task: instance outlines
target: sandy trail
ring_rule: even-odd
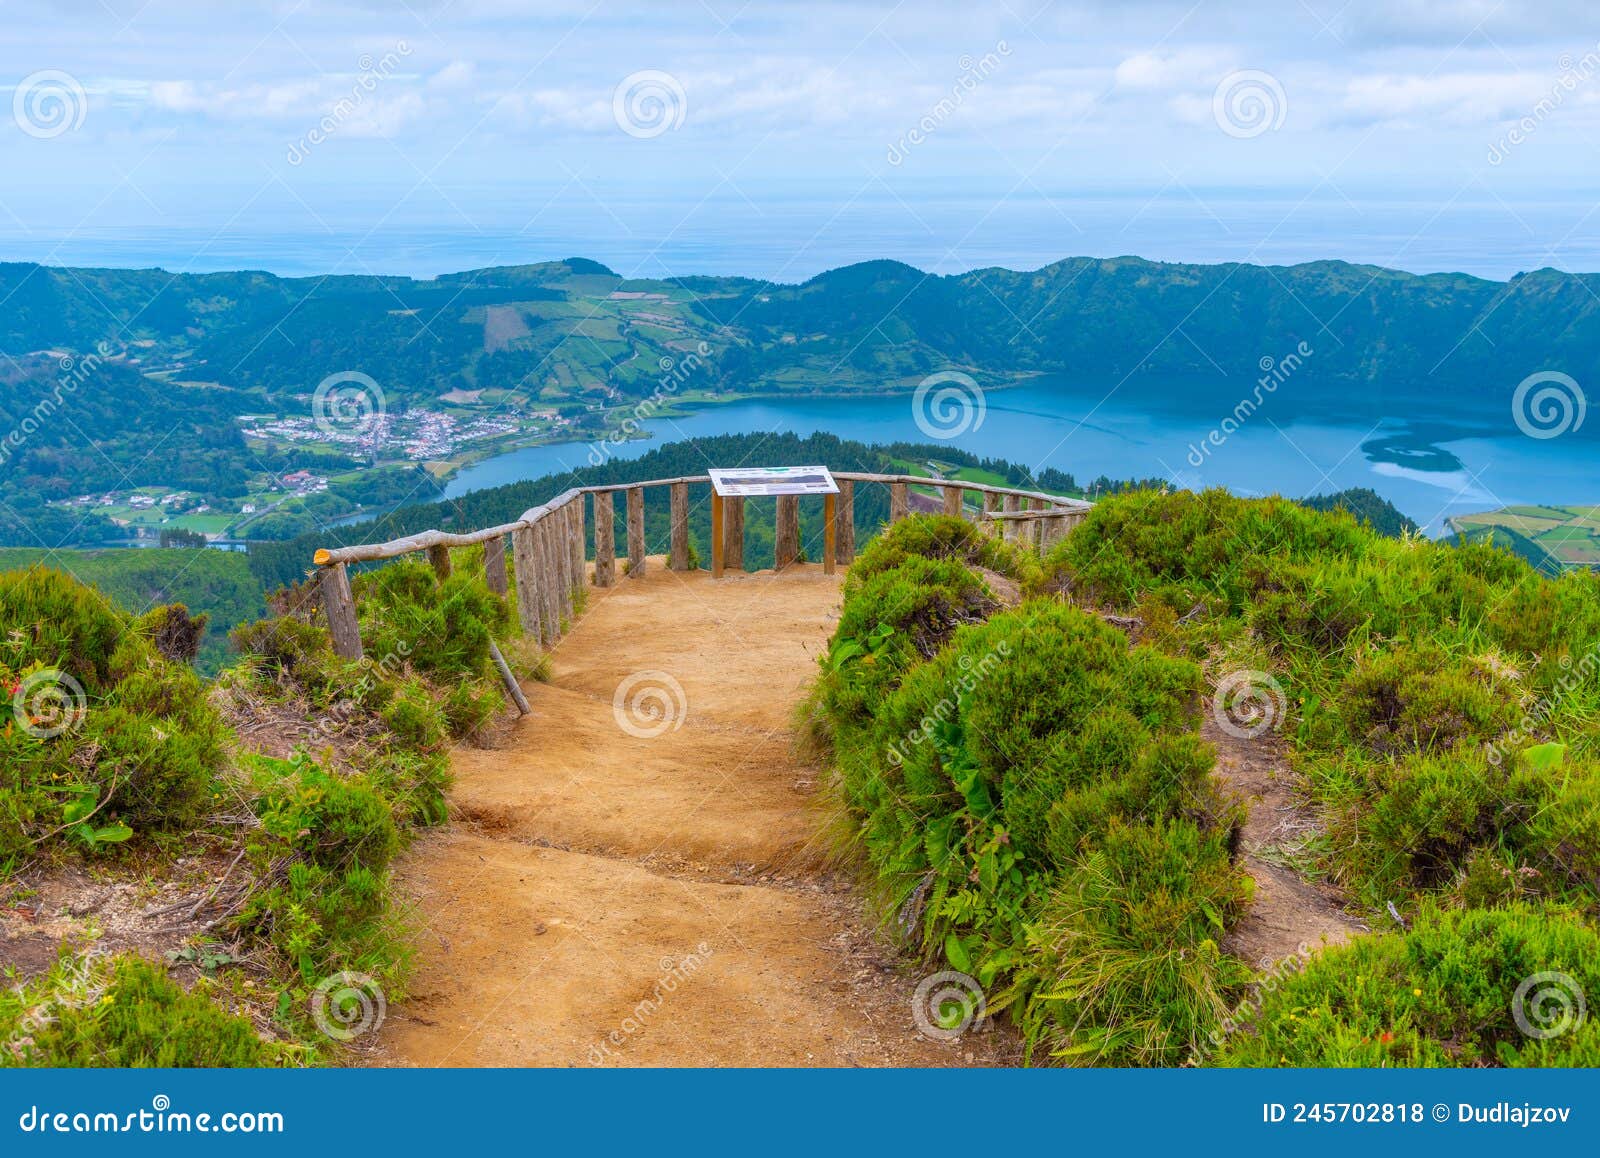
[[[1241,864],[1256,882],[1256,893],[1243,918],[1230,931],[1223,947],[1258,969],[1269,970],[1291,958],[1370,930],[1341,908],[1337,892],[1304,879],[1289,868],[1268,862],[1272,849],[1304,837],[1313,822],[1293,792],[1293,776],[1278,737],[1269,733],[1248,739],[1228,734],[1209,712],[1204,715],[1201,736],[1216,748],[1215,775],[1228,793],[1244,801],[1249,809],[1241,836]]]
[[[789,722],[837,616],[840,582],[813,565],[713,582],[705,572],[670,573],[654,558],[645,577],[592,593],[587,614],[555,650],[552,682],[527,686],[532,711],[495,750],[457,752],[453,825],[415,845],[399,866],[399,888],[416,901],[424,933],[413,996],[390,1010],[372,1060],[380,1064],[436,1066],[621,1065],[970,1065],[1013,1061],[1008,1034],[973,1031],[952,1044],[923,1038],[912,1017],[917,974],[896,965],[878,943],[849,882],[822,869],[809,804],[817,772],[793,762]],[[620,684],[632,680],[621,716],[612,705]]]

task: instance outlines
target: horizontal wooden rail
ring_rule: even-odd
[[[441,583],[451,575],[450,548],[484,545],[485,579],[492,592],[511,600],[506,554],[515,583],[514,608],[523,634],[544,647],[553,644],[569,627],[588,583],[605,588],[617,582],[615,559],[615,495],[625,494],[629,578],[643,576],[646,566],[643,493],[646,488],[668,487],[671,495],[669,570],[688,569],[688,485],[710,482],[708,474],[570,488],[512,522],[462,534],[430,530],[380,543],[316,550],[313,560],[320,570],[319,586],[336,654],[357,660],[364,654],[348,570],[350,564],[376,562],[425,551]],[[1042,552],[1088,515],[1091,502],[988,484],[902,474],[835,472],[840,494],[826,496],[824,516],[824,571],[852,562],[855,553],[854,484],[875,483],[889,487],[891,522],[910,514],[909,487],[941,488],[945,514],[965,517],[964,491],[982,495],[982,507],[973,517],[989,524],[1008,541]],[[720,578],[725,568],[742,570],[743,499],[713,500],[712,571]],[[798,502],[793,496],[779,501],[777,550],[780,569],[799,557]],[[584,496],[593,496],[594,566],[589,566]],[[501,659],[496,662],[519,708],[525,702]]]

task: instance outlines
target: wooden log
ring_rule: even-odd
[[[552,548],[549,519],[544,519],[535,524],[534,531],[535,561],[540,578],[539,582],[541,631],[544,643],[547,647],[557,641],[561,636],[559,598],[554,571],[554,552]]]
[[[346,565],[342,563],[323,568],[319,581],[325,614],[328,622],[335,653],[342,658],[356,660],[363,658],[363,650],[358,621]]]
[[[542,607],[542,598],[539,588],[539,574],[535,528],[523,528],[512,532],[512,554],[517,586],[518,613],[524,635],[538,644],[544,643]]]
[[[530,712],[530,706],[515,677],[495,642],[491,640],[489,646],[490,657],[502,679],[503,683],[518,709],[520,715],[527,716]]]
[[[833,575],[836,570],[837,540],[837,494],[827,494],[824,498],[824,537],[823,568],[826,575]]]
[[[569,504],[544,520],[550,524],[550,534],[553,557],[552,564],[560,614],[570,622],[575,609],[575,597],[576,573],[573,564],[570,542],[571,526]]]
[[[1042,520],[1043,528],[1041,532],[1040,550],[1042,554],[1046,553],[1065,537],[1068,527],[1068,515],[1058,514]]]
[[[436,574],[437,578],[442,581],[450,577],[452,570],[449,547],[444,545],[435,545],[427,548],[427,557]]]
[[[571,509],[572,531],[570,543],[572,554],[574,591],[575,595],[585,587],[587,581],[586,570],[586,532],[584,499],[581,494],[574,498],[570,504]]]
[[[615,581],[615,545],[613,492],[608,491],[594,493],[595,553],[594,584],[599,587],[611,587]]]
[[[889,484],[890,494],[890,509],[889,520],[891,524],[905,518],[909,513],[909,497],[907,484],[903,482],[893,482]]]
[[[744,567],[743,551],[744,545],[745,499],[737,497],[731,497],[724,500],[724,567],[729,570],[742,571]]]
[[[712,573],[713,579],[720,579],[724,571],[724,535],[725,505],[723,497],[713,491],[711,501],[712,526],[711,531]]]
[[[839,482],[839,491],[836,512],[836,560],[847,567],[853,560],[855,552],[855,527],[853,497],[853,481],[845,480]]]
[[[638,578],[644,575],[646,566],[643,491],[643,487],[628,487],[627,494],[627,535],[629,559],[629,578]]]
[[[962,516],[964,488],[947,484],[943,489],[943,514],[959,517]]]
[[[1047,519],[1036,519],[1029,522],[1024,529],[1027,544],[1034,553],[1043,555],[1043,534]],[[1031,508],[1036,511],[1045,511],[1049,505],[1043,499],[1035,498],[1028,501]]]
[[[1019,521],[1006,520],[1001,523],[1001,535],[1004,541],[1015,544],[1018,535]],[[1021,496],[1014,493],[1008,493],[1003,496],[1003,513],[1014,513],[1020,510],[1021,502]]]
[[[689,571],[689,511],[687,483],[673,483],[670,488],[671,526],[668,568],[675,571]]]
[[[498,536],[484,542],[485,578],[486,584],[492,592],[503,597],[509,590],[506,561],[506,540]]]
[[[799,497],[795,495],[779,495],[777,499],[777,510],[775,528],[775,568],[779,570],[796,563],[799,553],[799,530],[798,507]]]

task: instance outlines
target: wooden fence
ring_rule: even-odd
[[[450,548],[483,544],[486,581],[492,592],[508,595],[507,545],[516,582],[516,607],[523,634],[544,647],[554,643],[573,614],[579,593],[589,580],[585,495],[593,498],[593,585],[608,588],[617,582],[615,550],[615,495],[624,494],[629,577],[645,574],[644,489],[663,486],[670,490],[670,541],[666,567],[671,570],[689,570],[689,485],[710,482],[702,475],[634,483],[572,488],[510,523],[461,534],[429,530],[383,543],[319,550],[315,553],[321,596],[337,655],[358,660],[364,654],[348,566],[424,552],[440,579],[450,576]],[[830,573],[855,558],[854,487],[858,483],[888,486],[891,523],[910,514],[910,487],[931,486],[942,490],[942,511],[987,522],[1007,541],[1043,553],[1086,516],[1091,504],[1032,491],[907,475],[834,472],[841,493],[827,504],[823,566]],[[726,498],[713,502],[714,574],[743,567],[744,499]],[[798,495],[777,498],[776,567],[782,568],[797,561],[799,553]]]

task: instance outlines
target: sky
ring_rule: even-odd
[[[993,263],[1033,267],[1070,254],[1138,253],[1155,259],[1285,261],[1329,257],[1502,276],[1523,268],[1600,269],[1593,213],[1600,131],[1600,20],[1592,5],[1541,0],[1313,0],[1081,3],[1024,0],[880,3],[436,0],[228,0],[15,0],[0,5],[0,83],[12,114],[0,120],[0,257],[73,263],[424,273],[581,253],[638,273],[742,272],[799,279],[844,261],[891,255],[942,271]]]

